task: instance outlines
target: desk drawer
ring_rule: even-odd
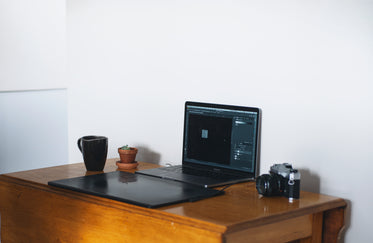
[[[255,227],[248,228],[240,231],[233,232],[226,234],[225,239],[226,242],[233,242],[237,243],[242,242],[268,243],[269,242],[273,243],[278,242],[290,242],[295,240],[304,239],[304,242],[321,242],[322,220],[322,213],[312,215],[306,215],[294,218],[284,220]]]

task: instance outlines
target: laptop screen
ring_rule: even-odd
[[[223,105],[192,102],[187,101],[185,107],[183,153],[183,163],[189,163],[212,166],[216,168],[227,169],[232,169],[237,171],[248,172],[256,174],[257,167],[260,117],[260,111],[258,108]]]

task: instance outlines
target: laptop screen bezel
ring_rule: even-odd
[[[250,107],[231,105],[219,104],[198,102],[190,101],[186,101],[184,109],[184,124],[183,137],[182,160],[182,166],[196,167],[199,169],[211,171],[218,171],[223,173],[234,174],[251,178],[256,178],[258,174],[259,169],[260,155],[260,143],[261,113],[261,109],[256,107]],[[255,140],[256,145],[254,159],[254,168],[253,172],[244,171],[237,168],[229,168],[212,165],[211,164],[205,165],[189,161],[185,161],[186,134],[187,126],[187,106],[191,106],[202,107],[224,109],[236,111],[244,111],[255,112],[257,115],[256,135]]]

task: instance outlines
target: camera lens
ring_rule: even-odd
[[[280,195],[278,194],[281,193],[280,188],[279,189],[280,184],[278,180],[277,176],[272,176],[268,174],[264,174],[256,178],[256,188],[259,194],[266,196]]]

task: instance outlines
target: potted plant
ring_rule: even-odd
[[[131,169],[136,168],[138,164],[135,160],[138,149],[134,147],[131,147],[127,145],[118,148],[118,152],[121,160],[116,162],[117,166],[121,169]]]

